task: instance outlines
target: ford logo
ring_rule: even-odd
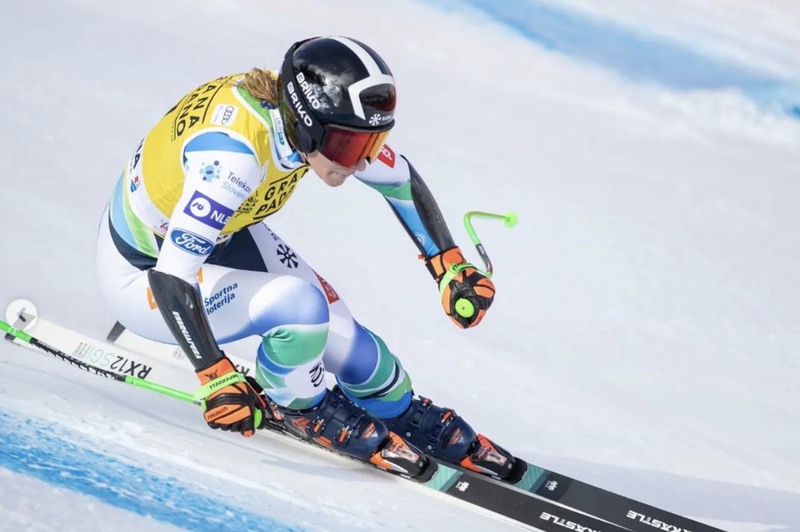
[[[194,233],[180,229],[173,229],[171,235],[171,239],[173,243],[182,250],[194,255],[199,256],[209,255],[214,248],[214,244],[208,240]]]

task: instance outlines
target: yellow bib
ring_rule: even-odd
[[[140,165],[147,200],[168,218],[181,197],[184,181],[183,150],[188,139],[206,129],[229,129],[245,139],[257,157],[262,175],[260,185],[246,196],[242,204],[221,231],[222,236],[236,232],[245,227],[259,222],[280,209],[292,195],[298,182],[308,170],[308,165],[286,170],[277,164],[278,156],[270,137],[273,126],[269,111],[237,84],[244,74],[236,74],[218,78],[201,85],[182,98],[147,135],[142,146],[133,157],[128,168],[132,171]],[[134,212],[140,220],[158,234],[163,221],[146,214],[150,209],[132,204]]]

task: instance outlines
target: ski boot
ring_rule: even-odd
[[[514,458],[510,453],[481,434],[477,434],[466,422],[451,409],[434,406],[430,399],[420,397],[413,399],[408,409],[398,417],[382,420],[387,427],[401,435],[404,439],[435,458],[508,483],[515,484],[524,476],[527,466],[525,462]]]
[[[300,439],[309,440],[336,452],[373,465],[384,470],[422,482],[429,480],[436,471],[437,465],[418,449],[390,430],[379,420],[373,417],[344,396],[328,390],[320,403],[310,408],[302,410],[294,410],[278,407],[285,429]]]
[[[260,428],[264,428],[271,427],[273,430],[284,431],[283,415],[280,410],[280,408],[265,392],[261,386],[253,376],[245,376],[245,378],[248,383],[256,392],[262,396],[267,406],[266,410],[264,412],[264,420]]]

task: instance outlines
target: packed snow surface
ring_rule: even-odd
[[[461,248],[477,262],[460,220],[465,210],[518,211],[518,228],[479,223],[478,230],[495,266],[498,296],[485,321],[474,330],[460,331],[447,320],[416,250],[381,197],[355,181],[333,191],[311,174],[270,225],[333,285],[362,323],[379,333],[403,361],[417,392],[456,409],[481,431],[534,463],[734,532],[800,531],[800,209],[800,121],[796,112],[800,7],[792,1],[692,0],[525,1],[431,0],[292,2],[153,0],[126,2],[30,0],[0,3],[0,67],[2,186],[0,190],[0,307],[21,296],[33,300],[47,319],[102,339],[112,324],[94,283],[94,238],[99,217],[124,163],[148,129],[188,90],[211,78],[257,66],[277,68],[290,43],[310,35],[347,34],[370,44],[392,65],[400,97],[391,146],[408,157],[429,183]],[[245,439],[208,430],[195,408],[112,383],[3,343],[0,355],[0,530],[295,530],[299,531],[406,530],[514,530],[514,525],[352,463],[304,452],[272,437]]]

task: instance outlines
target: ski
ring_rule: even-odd
[[[540,496],[580,510],[610,522],[618,524],[636,532],[652,532],[657,529],[666,532],[723,532],[719,529],[629,498],[581,481],[548,470],[541,470],[534,475],[538,478],[529,491]],[[541,469],[529,463],[529,470]]]
[[[78,368],[107,378],[153,389],[176,385],[184,386],[193,381],[191,373],[183,364],[177,365],[166,363],[150,354],[133,352],[98,341],[71,330],[43,320],[28,317],[9,326],[1,322],[3,330],[12,335],[13,344],[51,355]],[[553,502],[507,486],[468,471],[462,471],[435,461],[435,472],[428,480],[421,482],[386,471],[393,476],[445,494],[479,508],[493,512],[503,518],[546,532],[563,532],[563,528],[584,532],[624,532],[623,528]],[[350,460],[355,460],[305,440],[300,440],[276,425],[268,425],[268,432],[308,448]],[[64,351],[41,340],[41,336],[68,349]],[[136,374],[148,383],[135,384]],[[370,464],[360,462],[366,467],[375,468]],[[171,347],[153,343],[157,347]],[[188,380],[180,376],[189,374]],[[162,380],[156,384],[155,376]]]
[[[526,461],[528,470],[521,481],[512,485],[493,479],[488,479],[512,492],[520,490],[560,504],[617,525],[633,532],[652,532],[657,529],[666,532],[725,532],[720,529],[647,504],[607,490],[543,468]],[[472,473],[456,464],[448,464],[449,466],[466,473]]]
[[[563,532],[564,528],[579,532],[617,532],[624,530],[635,532],[653,532],[654,527],[666,532],[721,532],[715,528],[645,504],[528,463],[528,469],[522,480],[513,486],[457,466],[437,461],[437,470],[428,481],[416,484],[429,488],[516,522],[547,532]],[[113,345],[95,340],[82,334],[35,317],[23,316],[10,327],[24,331],[23,335],[35,340],[34,335],[56,341],[67,350],[60,351],[36,339],[37,352],[43,351],[82,369],[126,382],[125,377],[136,378],[182,389],[194,389],[197,385],[183,353],[174,346],[156,343],[137,336],[118,325],[113,330]],[[332,452],[304,440],[300,440],[275,425],[269,425],[269,432],[327,453]],[[225,350],[240,371],[246,374],[254,371],[252,363]],[[15,345],[31,348],[31,344],[15,339]]]
[[[500,486],[493,489],[494,497],[501,499],[509,498],[505,505],[514,505],[516,499],[514,495],[503,496],[502,488],[509,492],[520,490],[579,510],[635,532],[653,532],[655,528],[665,532],[724,532],[717,528],[575,479],[527,462],[527,472],[521,480],[513,485],[478,475],[455,464],[446,464],[470,476],[478,476]],[[117,321],[107,339],[109,342],[126,347],[134,351],[146,350],[152,343],[127,330]],[[185,357],[179,347],[159,345],[165,356],[180,359]],[[243,358],[233,357],[239,368],[246,368],[248,364]],[[254,352],[257,347],[241,344],[236,348]]]
[[[440,492],[479,508],[493,512],[504,518],[547,532],[563,532],[562,527],[579,532],[627,532],[623,527],[597,519],[575,509],[562,506],[514,489],[508,489],[508,485],[497,482],[488,477],[435,460],[437,470],[430,479],[417,484]],[[334,451],[307,440],[302,440],[276,425],[268,424],[267,429],[272,433],[284,436],[304,446],[312,448],[326,454],[334,454],[350,461],[355,461],[366,466],[371,466],[354,458],[339,454]],[[406,480],[415,481],[404,476],[399,477]]]

